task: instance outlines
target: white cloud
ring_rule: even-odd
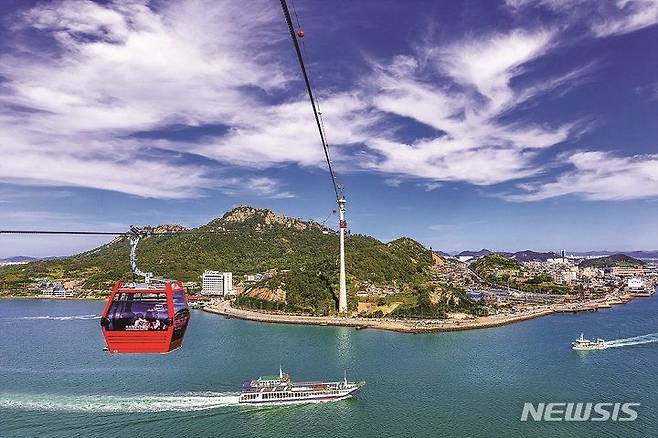
[[[424,188],[427,192],[436,190],[437,189],[443,186],[443,184],[438,182],[424,182],[418,184],[419,186]]]
[[[247,177],[243,178],[235,178],[223,179],[221,182],[221,188],[227,193],[234,195],[254,195],[267,198],[279,199],[296,197],[294,194],[288,191],[283,191],[281,187],[282,185],[278,180],[268,177]]]
[[[394,187],[395,188],[399,187],[402,183],[403,182],[401,179],[397,178],[387,178],[385,179],[384,180],[384,184],[390,187]]]
[[[573,125],[552,126],[518,122],[500,122],[501,117],[529,99],[563,85],[566,80],[573,80],[586,71],[582,69],[559,78],[548,78],[541,83],[522,87],[512,87],[510,81],[527,69],[529,62],[551,50],[553,31],[541,30],[534,33],[515,31],[472,38],[444,47],[422,47],[415,58],[398,56],[389,63],[376,65],[376,75],[371,80],[373,87],[370,91],[373,104],[378,110],[411,118],[438,130],[436,137],[405,144],[385,135],[374,136],[367,141],[367,146],[378,154],[363,164],[370,169],[437,181],[463,181],[480,185],[490,185],[531,175],[539,171],[532,163],[536,150],[550,147],[567,139]],[[440,87],[431,84],[435,75],[442,75],[444,80],[449,79],[447,85]],[[429,60],[427,68],[422,68],[420,59]]]
[[[449,76],[466,86],[473,86],[484,96],[489,100],[493,110],[501,108],[512,100],[515,96],[509,85],[511,78],[518,75],[520,67],[549,50],[553,32],[543,30],[532,33],[517,31],[491,35],[485,38],[464,41],[453,45],[444,50],[438,49],[438,55],[436,59],[440,69],[444,70]]]
[[[128,134],[175,124],[230,123],[256,100],[246,89],[256,87],[266,92],[280,88],[287,82],[284,73],[272,56],[272,43],[278,41],[271,33],[270,23],[279,19],[278,10],[261,1],[244,4],[198,0],[173,3],[158,11],[151,9],[145,1],[116,1],[104,5],[82,0],[65,0],[39,6],[26,12],[15,26],[17,32],[31,28],[53,37],[57,44],[50,54],[38,53],[36,48],[16,55],[6,54],[0,58],[0,74],[6,78],[0,93],[0,105],[30,109],[25,111],[4,110],[0,115],[0,142],[5,158],[0,164],[0,180],[16,183],[63,186],[82,186],[117,191],[146,197],[175,198],[198,196],[205,187],[233,190],[220,180],[209,177],[206,166],[184,164],[178,155],[161,156],[148,153],[158,142],[124,138]],[[257,179],[239,178],[242,184],[255,183],[251,192],[274,196]],[[161,143],[177,152],[189,152],[186,145]]]
[[[0,57],[0,75],[7,79],[0,88],[0,142],[5,158],[0,164],[0,181],[31,185],[78,186],[117,191],[143,197],[180,198],[203,195],[206,189],[217,189],[236,196],[248,194],[273,198],[294,196],[279,180],[261,175],[260,170],[291,163],[306,167],[324,167],[324,158],[310,107],[301,85],[277,6],[263,0],[251,2],[192,0],[168,3],[156,10],[145,0],[116,1],[103,4],[80,0],[63,0],[40,5],[26,12],[15,25],[15,33],[34,29],[56,41],[56,48],[46,54],[31,46]],[[560,42],[557,30],[547,28],[530,31],[519,29],[424,45],[411,54],[395,56],[372,67],[350,90],[318,91],[331,145],[334,164],[343,172],[366,169],[391,176],[388,181],[409,180],[430,191],[445,181],[463,181],[481,186],[537,175],[542,169],[533,161],[539,152],[569,139],[576,122],[553,125],[510,118],[511,112],[549,92],[576,85],[589,70],[587,66],[531,83],[513,81],[531,70],[533,62],[550,52]],[[225,125],[228,132],[192,141],[155,140],[131,137],[136,132],[156,130],[179,124],[188,126]],[[436,134],[403,143],[395,134],[401,125],[391,115],[409,118],[435,129]],[[187,153],[209,158],[205,165],[191,164]],[[640,11],[633,1],[615,6],[624,11]],[[284,100],[293,88],[300,93]],[[357,146],[362,150],[357,160],[353,158]]]
[[[202,145],[189,145],[192,151],[214,159],[243,166],[263,168],[278,164],[293,162],[303,166],[326,166],[317,129],[309,102],[305,96],[300,96],[297,100],[255,109],[234,117],[234,124],[228,135],[221,137]],[[333,144],[349,144],[367,140],[365,130],[374,118],[366,113],[366,105],[357,94],[341,93],[327,96],[322,101],[322,112],[327,124],[331,123],[328,132],[328,141]],[[332,151],[334,159],[339,165],[343,158],[340,149],[333,147]]]
[[[592,25],[592,29],[595,35],[599,37],[620,34],[625,34],[654,25],[658,22],[658,1],[654,0],[618,0],[616,3],[617,10],[615,15],[603,18]]]
[[[553,181],[542,184],[524,184],[519,187],[527,193],[506,196],[507,199],[515,201],[536,201],[566,195],[577,195],[589,200],[603,200],[612,201],[647,198],[658,196],[658,155],[643,155],[631,157],[619,157],[605,152],[579,152],[568,156],[567,163],[572,166],[572,170],[560,175]]]
[[[594,36],[599,37],[626,34],[652,26],[658,23],[658,0],[622,0],[610,1],[588,0],[507,0],[506,2],[513,10],[520,11],[529,6],[539,5],[550,9],[555,12],[562,14],[564,19],[571,25],[586,25]]]
[[[158,14],[144,4],[118,2],[103,6],[84,1],[69,0],[35,9],[26,14],[27,23],[55,37],[62,51],[60,58],[52,56],[46,62],[41,58],[10,58],[1,64],[3,74],[10,79],[9,87],[14,93],[10,98],[12,103],[49,112],[37,115],[43,130],[55,128],[72,130],[127,129],[135,130],[146,129],[172,122],[196,124],[230,117],[235,113],[234,104],[249,105],[248,95],[240,92],[240,88],[252,86],[267,89],[281,87],[284,82],[283,72],[267,57],[271,44],[258,33],[275,19],[272,8],[265,8],[273,14],[264,17],[262,13],[246,19],[247,11],[236,13],[241,7],[234,2],[221,2],[188,1],[174,4]],[[255,3],[251,7],[257,10],[259,5]]]
[[[187,0],[167,4],[163,10],[153,10],[146,1],[115,1],[104,5],[82,0],[64,0],[34,8],[23,15],[23,21],[16,25],[17,33],[27,28],[36,29],[57,41],[57,49],[43,57],[36,48],[0,58],[0,73],[8,79],[0,93],[0,104],[31,109],[26,112],[0,112],[0,143],[14,163],[0,166],[0,180],[16,183],[92,187],[148,197],[175,198],[198,196],[207,188],[216,188],[233,195],[248,193],[271,197],[292,197],[291,191],[273,192],[282,185],[270,178],[252,176],[254,170],[290,163],[306,166],[324,166],[324,157],[306,94],[279,103],[264,102],[262,95],[286,92],[291,84],[298,85],[298,74],[281,21],[279,8],[267,1],[243,3],[233,1]],[[324,117],[332,122],[328,140],[335,144],[357,143],[366,140],[366,129],[377,116],[369,114],[358,92],[320,93]],[[221,124],[229,127],[226,135],[207,136],[201,141],[172,141],[128,138],[129,134],[163,128],[175,124],[194,126]],[[199,155],[218,162],[233,173],[249,173],[243,177],[211,177],[208,167],[181,162],[180,152]],[[336,166],[355,167],[336,149],[332,150]],[[292,74],[282,67],[279,42],[284,42]],[[44,172],[29,163],[51,161],[54,171]],[[176,154],[147,156],[152,149],[168,150]],[[136,176],[146,172],[153,176],[147,180]],[[226,184],[237,179],[241,184]]]
[[[457,224],[447,223],[440,223],[438,224],[433,224],[427,227],[428,230],[442,232],[446,233],[453,232],[459,229],[460,228]]]

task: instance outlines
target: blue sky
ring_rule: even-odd
[[[350,229],[388,240],[407,234],[436,249],[560,250],[658,249],[658,1],[528,0],[446,2],[369,0],[329,2],[296,0],[295,6],[303,31],[307,60],[320,102],[338,176],[346,188]],[[333,195],[314,121],[277,0],[84,1],[70,0],[48,2],[8,0],[0,4],[0,228],[32,228],[125,230],[131,224],[179,223],[199,226],[240,203],[272,208],[278,213],[322,220],[334,209]],[[0,257],[22,254],[37,256],[68,254],[95,246],[102,238],[21,237],[1,236]]]

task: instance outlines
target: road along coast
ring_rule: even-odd
[[[494,315],[481,317],[461,318],[451,318],[443,320],[422,320],[383,318],[342,317],[303,316],[278,313],[269,313],[232,307],[230,300],[207,305],[201,309],[207,312],[242,319],[270,323],[296,324],[330,326],[341,326],[387,330],[406,333],[421,333],[451,331],[467,330],[500,326],[551,314],[555,312],[550,306],[538,306],[531,310],[517,314]]]

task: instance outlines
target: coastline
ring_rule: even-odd
[[[266,323],[327,326],[338,326],[362,329],[366,328],[416,334],[421,333],[462,331],[498,327],[558,313],[573,313],[597,311],[601,309],[609,309],[617,305],[625,304],[636,298],[651,297],[655,293],[635,293],[625,295],[621,298],[588,301],[575,304],[562,304],[538,305],[518,313],[507,313],[487,316],[458,318],[453,316],[447,319],[439,320],[425,319],[427,320],[381,318],[346,317],[330,316],[305,316],[277,313],[268,313],[254,310],[231,307],[231,301],[212,302],[200,308],[202,311],[234,318]],[[0,295],[0,300],[48,300],[81,301],[87,300],[104,301],[104,297],[63,297],[11,295]]]
[[[83,301],[88,300],[103,301],[107,300],[107,297],[56,297],[37,295],[30,296],[20,295],[17,296],[13,295],[0,295],[0,300],[9,300],[7,299],[16,300],[52,300],[75,301]]]
[[[445,332],[471,330],[498,327],[558,313],[572,313],[596,311],[627,303],[638,297],[650,297],[654,294],[634,294],[626,296],[626,300],[611,303],[607,300],[586,302],[573,305],[563,305],[557,304],[536,306],[528,311],[517,314],[502,314],[462,319],[450,318],[446,320],[409,320],[382,318],[380,319],[356,317],[324,317],[291,315],[276,313],[268,313],[232,307],[230,301],[223,301],[216,303],[212,303],[201,308],[205,312],[246,320],[269,323],[307,325],[352,327],[361,329],[365,328],[392,331],[403,333],[422,333]]]
[[[403,333],[422,333],[460,331],[496,327],[544,316],[555,313],[553,309],[547,306],[518,315],[494,315],[472,319],[448,320],[407,320],[397,320],[385,318],[378,319],[355,317],[321,317],[263,313],[255,311],[235,308],[230,305],[229,301],[219,303],[206,306],[201,309],[206,312],[241,319],[269,323],[329,326],[338,326],[375,329],[393,331]]]

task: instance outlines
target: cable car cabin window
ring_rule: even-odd
[[[190,317],[190,313],[185,300],[184,291],[178,291],[173,293],[174,310],[175,314],[174,323],[174,332],[172,338],[172,342],[177,340],[183,337]]]
[[[180,291],[182,292],[174,292],[173,294],[174,312],[176,314],[182,310],[186,309],[187,307],[185,300],[184,293],[184,292]]]
[[[166,294],[162,293],[120,293],[115,296],[108,313],[107,317],[109,321],[108,330],[135,331],[143,331],[166,330],[172,322],[169,318]]]

